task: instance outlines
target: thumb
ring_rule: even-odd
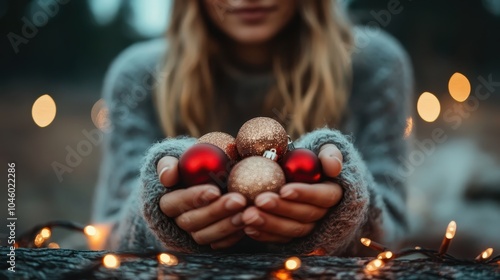
[[[342,169],[343,158],[342,154],[338,148],[333,144],[326,144],[321,147],[318,156],[321,162],[325,175],[329,177],[335,177],[339,175]]]
[[[179,178],[178,177],[178,159],[174,157],[170,156],[166,156],[162,158],[158,161],[157,168],[157,173],[159,177],[160,182],[166,187],[171,187],[177,184]]]

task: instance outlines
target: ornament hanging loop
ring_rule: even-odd
[[[276,154],[276,149],[272,148],[271,150],[267,150],[263,153],[263,157],[273,160],[273,161],[277,161],[278,157],[277,152]]]

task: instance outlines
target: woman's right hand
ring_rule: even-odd
[[[240,193],[229,193],[221,196],[220,190],[217,186],[210,184],[204,184],[182,189],[175,190],[162,196],[159,203],[161,211],[170,218],[174,218],[178,226],[182,229],[190,233],[195,242],[201,245],[209,245],[214,249],[220,249],[230,247],[239,241],[244,235],[243,229],[245,224],[242,221],[242,212],[246,205],[246,200]],[[157,167],[157,172],[160,182],[167,188],[174,186],[178,183],[178,158],[167,156],[159,160]]]

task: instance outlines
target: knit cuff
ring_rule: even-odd
[[[166,188],[160,183],[157,171],[157,164],[160,159],[165,156],[172,156],[178,158],[182,155],[185,150],[195,143],[195,138],[180,137],[176,138],[168,138],[163,141],[152,146],[147,152],[141,169],[142,193],[142,208],[144,217],[150,229],[157,238],[161,241],[162,245],[169,249],[187,253],[198,252],[202,251],[202,247],[194,242],[194,241],[188,233],[177,226],[174,219],[167,216],[160,210],[159,202],[161,197],[176,188]]]
[[[329,209],[327,213],[316,225],[313,231],[308,236],[296,239],[287,244],[279,245],[273,245],[270,247],[285,253],[306,254],[318,249],[323,249],[328,255],[337,255],[345,252],[347,247],[360,235],[361,229],[367,220],[370,197],[368,189],[369,181],[370,176],[366,167],[357,150],[355,149],[350,140],[339,131],[323,128],[314,131],[305,135],[296,142],[296,146],[309,149],[318,154],[322,145],[327,144],[333,144],[337,146],[343,155],[343,168],[339,176],[331,180],[339,184],[343,189],[343,197],[339,204]]]

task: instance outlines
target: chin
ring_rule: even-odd
[[[268,30],[250,29],[252,30],[244,30],[234,34],[231,35],[232,39],[240,43],[247,44],[260,44],[265,43],[269,41],[275,36],[275,32],[271,32]]]

